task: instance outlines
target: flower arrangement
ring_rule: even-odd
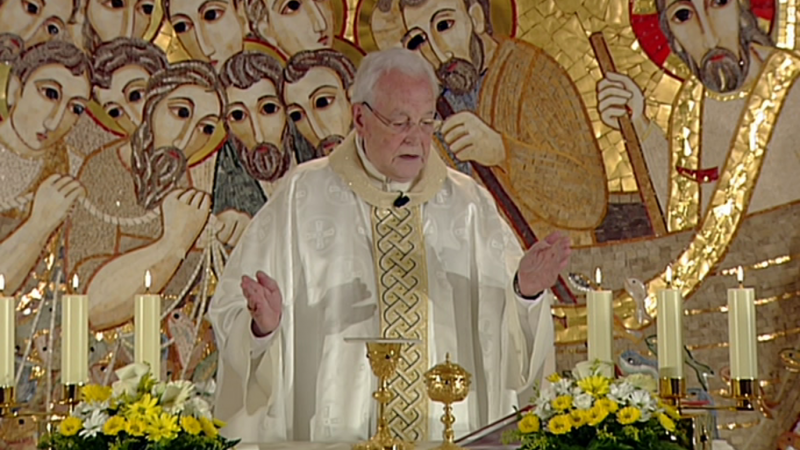
[[[691,448],[685,433],[676,426],[679,415],[675,409],[661,402],[655,393],[657,388],[656,381],[649,375],[636,374],[618,380],[601,375],[596,369],[582,376],[572,376],[563,378],[556,373],[548,377],[549,387],[538,392],[531,411],[520,416],[517,429],[505,437],[508,441],[521,442],[521,450],[680,450]]]
[[[188,381],[156,382],[146,365],[133,364],[117,370],[118,380],[110,387],[91,385],[84,387],[81,393],[82,399],[71,414],[60,423],[56,432],[44,436],[37,447],[41,449],[74,450],[225,450],[233,448],[238,442],[225,439],[219,435],[219,429],[225,425],[212,417],[209,404],[196,390],[195,385]]]

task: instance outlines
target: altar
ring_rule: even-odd
[[[283,443],[251,444],[240,444],[235,450],[351,450],[353,444],[349,443],[324,443],[302,442],[287,442]],[[497,446],[489,446],[469,447],[478,450],[515,450],[518,446],[509,446],[499,445]],[[433,450],[442,443],[439,442],[427,442],[415,445],[414,450]]]

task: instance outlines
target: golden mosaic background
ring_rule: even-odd
[[[800,220],[800,205],[795,205],[745,218],[740,229],[726,230],[736,237],[729,246],[715,248],[713,255],[697,255],[694,262],[719,262],[713,269],[691,279],[693,293],[687,305],[686,340],[696,359],[718,371],[709,386],[716,402],[725,402],[724,370],[728,363],[727,342],[727,318],[724,309],[725,290],[732,285],[729,275],[736,266],[744,264],[757,288],[760,367],[768,368],[762,381],[773,417],[771,421],[756,413],[720,413],[717,420],[722,436],[740,449],[766,450],[775,448],[778,435],[792,428],[800,412],[800,383],[795,370],[780,357],[783,349],[800,347],[800,240],[795,231]],[[602,77],[588,38],[591,33],[602,32],[609,46],[618,71],[630,75],[642,89],[646,99],[646,114],[664,130],[668,129],[673,102],[681,86],[680,81],[666,74],[647,57],[639,46],[628,21],[628,0],[520,0],[516,3],[517,29],[515,37],[536,45],[554,57],[567,71],[580,93],[602,152],[610,194],[635,194],[637,188],[621,135],[603,124],[596,109],[595,85]],[[606,285],[620,293],[626,276],[636,276],[644,280],[659,280],[666,265],[676,261],[695,236],[690,229],[659,238],[594,246],[577,250],[569,271],[590,274],[597,266],[602,268]],[[568,322],[557,322],[559,369],[568,369],[585,357],[585,311],[578,307],[560,305],[554,309],[555,316]],[[798,48],[800,37],[796,31],[800,0],[776,0],[776,19],[773,35],[779,47],[789,50]],[[656,333],[654,325],[630,326],[630,299],[622,299],[620,309],[630,329],[617,338],[618,352],[630,350],[651,359],[642,338]],[[68,142],[76,148],[96,148],[112,139],[85,116]],[[167,53],[172,62],[188,58],[168,25],[153,31],[156,41]],[[356,25],[356,0],[346,0],[348,10],[336,13],[348,16],[343,36],[352,42]],[[20,443],[31,429],[0,422],[0,436],[19,438]],[[110,351],[118,340],[117,336],[97,336]],[[36,344],[30,357],[44,364]],[[46,329],[33,338],[38,342],[47,342]],[[45,373],[35,370],[32,377],[41,381]],[[29,294],[24,301],[35,303],[35,295]],[[209,281],[212,292],[215,280],[212,274]],[[187,316],[194,305],[184,307]],[[130,328],[121,328],[119,332],[130,333]],[[41,280],[47,280],[47,274],[42,271]],[[644,6],[653,2],[642,0]]]

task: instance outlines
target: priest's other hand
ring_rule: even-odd
[[[255,280],[247,275],[242,277],[241,286],[243,294],[247,301],[247,307],[252,318],[251,329],[255,336],[262,337],[268,335],[277,329],[280,322],[282,310],[282,296],[277,282],[262,271],[257,271]]]
[[[554,285],[560,272],[566,268],[571,250],[569,236],[556,232],[539,241],[528,250],[520,261],[518,271],[519,290],[522,295],[527,297],[534,296]]]

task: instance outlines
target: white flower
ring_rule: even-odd
[[[192,395],[194,390],[194,386],[191,382],[183,380],[171,382],[165,385],[162,392],[154,395],[160,395],[160,403],[166,412],[172,414],[178,414],[183,411],[185,403]]]
[[[534,403],[534,413],[542,420],[546,420],[553,416],[555,413],[552,408],[551,403],[552,399],[545,396],[539,396]]]
[[[84,421],[90,416],[95,409],[89,404],[85,402],[80,402],[74,409],[71,415],[80,419]]]
[[[641,390],[636,390],[630,395],[629,400],[632,405],[640,409],[644,413],[646,410],[647,412],[654,411],[657,407],[657,402],[653,398],[647,391]]]
[[[608,395],[608,398],[618,403],[624,404],[628,401],[630,396],[635,390],[634,386],[626,382],[620,383],[615,383],[610,386],[610,391]]]
[[[98,410],[94,410],[88,419],[84,420],[83,427],[79,434],[81,437],[90,438],[102,432],[103,427],[109,418],[107,414]]]
[[[581,393],[573,398],[573,405],[576,409],[583,410],[587,410],[591,408],[593,404],[593,397],[589,394],[585,393]]]
[[[625,380],[636,388],[645,390],[652,393],[656,393],[657,389],[658,389],[656,380],[651,375],[640,373],[636,373],[630,375],[625,378]]]
[[[199,396],[193,396],[185,403],[183,413],[185,415],[189,415],[198,418],[204,418],[212,420],[210,404]]]
[[[196,384],[195,387],[195,391],[203,397],[207,399],[212,399],[216,391],[216,381],[212,378],[205,382]]]
[[[149,368],[147,365],[139,363],[134,363],[119,369],[115,372],[119,380],[112,384],[112,392],[114,397],[118,398],[124,394],[131,395],[135,394],[137,392],[139,384],[143,376],[149,372]]]
[[[552,384],[556,396],[571,395],[572,387],[572,381],[568,379],[562,379]]]

